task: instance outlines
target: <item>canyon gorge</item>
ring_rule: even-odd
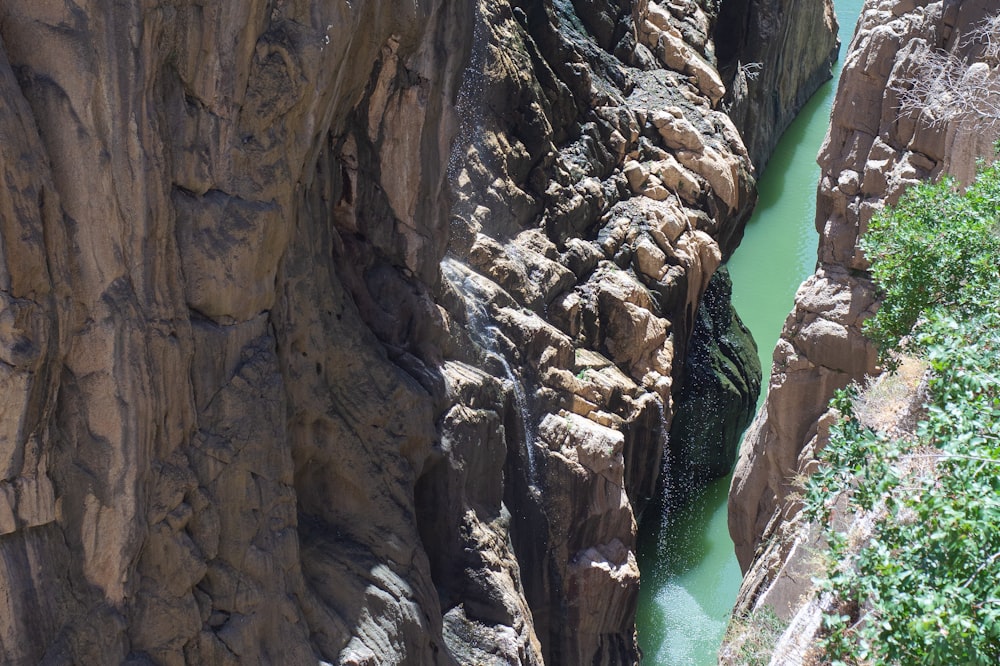
[[[641,577],[636,558],[638,524],[673,478],[697,484],[728,475],[755,409],[761,376],[753,341],[731,306],[726,270],[756,200],[755,181],[782,132],[830,72],[838,50],[832,0],[412,0],[252,0],[240,3],[45,1],[0,3],[0,656],[8,664],[637,664],[641,658],[634,625]],[[794,511],[789,480],[809,461],[832,390],[875,370],[875,355],[858,328],[876,299],[856,242],[872,212],[910,182],[947,170],[967,178],[991,137],[896,114],[892,90],[927,48],[971,49],[959,37],[989,11],[988,1],[868,0],[846,63],[821,164],[818,272],[800,291],[778,347],[767,401],[744,441],[730,498],[730,527],[746,578],[740,608],[773,603],[788,553],[759,547]]]

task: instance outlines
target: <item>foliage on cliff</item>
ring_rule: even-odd
[[[945,311],[961,320],[997,307],[997,258],[1000,254],[1000,237],[995,233],[1000,202],[1000,174],[994,165],[981,170],[976,182],[964,192],[959,192],[950,178],[935,184],[926,183],[911,188],[897,206],[887,209],[873,219],[861,245],[872,265],[871,272],[882,291],[883,301],[877,314],[865,324],[865,334],[879,346],[881,360],[891,362],[891,356],[922,315],[930,316]]]
[[[828,633],[823,647],[833,664],[1000,664],[1000,307],[998,213],[1000,209],[1000,167],[982,167],[976,183],[963,192],[949,181],[915,187],[895,206],[875,218],[863,244],[886,300],[866,329],[881,345],[886,359],[898,345],[930,364],[926,410],[911,432],[886,434],[864,426],[854,413],[852,393],[841,393],[833,402],[842,415],[822,456],[823,465],[807,484],[807,511],[828,526],[833,507],[844,502],[869,526],[842,532],[843,525],[826,528],[832,555],[823,586],[836,600],[825,620]]]

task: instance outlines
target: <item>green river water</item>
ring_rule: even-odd
[[[726,503],[729,481],[726,477],[696,492],[685,506],[668,510],[661,535],[654,525],[645,525],[640,537],[639,560],[642,578],[637,626],[646,666],[714,666],[717,662],[717,652],[742,578],[728,533]],[[729,263],[734,286],[732,302],[756,339],[767,386],[771,355],[799,285],[814,269],[818,236],[814,224],[818,167],[815,160],[826,132],[839,66],[838,62],[834,79],[819,90],[782,138],[759,183],[759,201],[741,245]],[[834,0],[840,25],[841,53],[845,52],[864,0]]]

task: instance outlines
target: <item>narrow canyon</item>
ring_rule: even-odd
[[[0,4],[0,662],[21,664],[422,664],[637,664],[638,525],[666,482],[665,456],[698,484],[735,472],[729,522],[746,581],[740,604],[759,603],[786,555],[759,548],[790,511],[788,479],[806,463],[832,390],[875,370],[875,356],[858,329],[876,298],[856,242],[872,212],[908,183],[947,170],[966,178],[992,139],[898,115],[890,91],[924,49],[966,49],[959,36],[989,12],[989,1],[868,0],[850,51],[823,151],[818,272],[801,290],[778,347],[766,405],[753,420],[761,376],[752,340],[731,306],[725,263],[737,249],[756,198],[755,180],[785,128],[830,73],[839,48],[832,0],[249,0],[245,2],[42,0]]]
[[[816,272],[800,287],[776,348],[766,401],[747,431],[736,466],[729,499],[729,527],[745,577],[734,612],[739,617],[762,611],[778,618],[787,628],[779,635],[771,665],[810,663],[807,657],[821,635],[824,602],[813,581],[824,547],[818,527],[803,516],[802,480],[816,469],[817,455],[828,444],[836,413],[829,406],[835,391],[880,375],[875,346],[862,334],[862,324],[877,311],[880,295],[859,242],[873,216],[887,205],[895,205],[908,187],[948,175],[965,186],[972,182],[978,162],[995,159],[998,130],[987,109],[966,108],[951,114],[945,95],[905,102],[909,90],[935,90],[926,80],[943,72],[929,65],[943,54],[960,63],[963,75],[985,89],[995,89],[995,55],[990,51],[998,9],[989,0],[920,2],[909,0],[865,0],[854,37],[848,47],[826,138],[818,158],[821,174],[817,197],[816,227],[820,234]],[[719,663],[742,663],[729,648]],[[851,514],[839,517],[846,525],[865,517]],[[906,408],[918,413],[922,408],[918,394],[916,404]]]

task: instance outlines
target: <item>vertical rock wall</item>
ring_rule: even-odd
[[[652,494],[698,304],[717,266],[734,249],[753,200],[750,159],[732,122],[719,108],[726,91],[713,63],[714,2],[675,1],[418,3],[253,1],[231,5],[177,1],[120,3],[51,1],[0,5],[0,590],[0,645],[5,663],[266,664],[635,663],[635,517]]]
[[[778,140],[804,105],[823,82],[829,80],[839,47],[833,1],[805,2],[794,0],[728,0],[722,3],[715,36],[720,71],[727,88],[726,108],[743,137],[752,161],[759,170],[763,170]]]
[[[444,187],[449,140],[445,101],[453,97],[468,47],[462,36],[472,17],[437,4],[410,4],[387,12],[381,3],[39,3],[6,3],[0,10],[2,178],[3,420],[2,650],[4,663],[310,663],[321,657],[350,663],[447,662],[438,597],[413,516],[413,486],[438,438],[435,396],[399,364],[366,321],[378,313],[355,289],[365,269],[398,277],[396,318],[414,320],[420,304],[434,312],[421,281],[435,281],[449,214]],[[334,225],[337,202],[352,203],[367,214],[361,252]],[[354,162],[342,158],[345,127],[363,126]],[[423,315],[406,340],[425,344],[437,320]],[[405,233],[418,216],[425,234]],[[365,176],[351,183],[351,168],[365,169]]]
[[[907,85],[929,53],[943,49],[975,62],[982,57],[984,44],[971,42],[963,37],[995,9],[990,2],[914,2],[910,0],[868,0],[847,55],[833,109],[830,129],[819,156],[822,175],[818,194],[817,227],[821,234],[817,272],[802,285],[776,348],[768,398],[743,442],[730,496],[730,528],[743,570],[749,568],[767,527],[776,512],[784,511],[803,448],[816,437],[818,420],[836,389],[875,371],[875,352],[859,331],[863,320],[877,308],[875,289],[867,273],[868,264],[856,244],[877,208],[897,200],[906,186],[946,171],[964,179],[972,175],[976,157],[990,154],[996,133],[965,123],[932,124],[930,114],[900,115],[897,88]]]

